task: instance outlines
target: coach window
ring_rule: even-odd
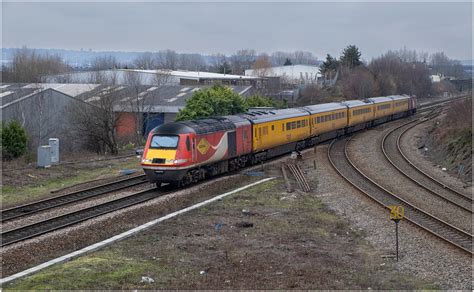
[[[301,122],[299,119],[297,122],[297,128],[300,128],[301,126]]]
[[[289,122],[287,122],[286,126],[286,130],[291,130],[291,123]]]
[[[272,125],[271,128],[272,131],[274,131],[274,125]]]
[[[292,129],[296,129],[296,121],[292,121],[294,122],[291,122],[291,127]]]

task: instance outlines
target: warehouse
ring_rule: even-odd
[[[3,124],[16,119],[24,127],[28,134],[28,145],[30,149],[35,149],[37,146],[47,144],[49,138],[53,137],[61,139],[61,148],[64,150],[72,150],[79,147],[80,141],[75,139],[70,139],[68,131],[71,122],[67,118],[67,111],[69,107],[75,103],[83,103],[73,97],[98,86],[97,85],[81,84],[3,84],[0,90],[0,94],[2,102],[1,107],[1,116]]]
[[[318,66],[303,65],[290,65],[288,66],[282,66],[272,67],[265,70],[265,77],[279,77],[282,84],[300,85],[309,84],[313,84],[317,83],[318,79],[322,75],[318,72],[320,70]],[[259,76],[259,70],[249,69],[245,71],[245,75],[249,77],[254,76]]]
[[[82,83],[105,84],[109,83],[121,85],[132,85],[136,84],[147,85],[208,85],[218,84],[240,86],[251,86],[258,88],[265,86],[266,78],[262,78],[253,76],[246,76],[197,71],[171,70],[148,70],[126,69],[115,69],[113,70],[94,71],[84,72],[78,72],[52,76],[47,77],[49,82],[70,83]]]
[[[47,144],[48,138],[60,138],[61,151],[72,151],[83,147],[83,138],[74,136],[71,132],[73,119],[72,114],[77,105],[83,105],[101,107],[105,106],[101,102],[103,98],[112,98],[111,103],[114,112],[118,113],[115,129],[118,138],[124,143],[131,142],[136,135],[146,134],[153,128],[164,123],[173,121],[180,109],[184,107],[187,99],[191,97],[193,93],[208,86],[193,86],[171,85],[155,86],[143,85],[131,86],[115,85],[41,83],[43,84],[3,84],[0,89],[2,123],[17,119],[26,130],[29,138],[29,148],[33,150],[40,145]],[[229,86],[232,90],[242,96],[248,96],[254,94],[253,86]]]

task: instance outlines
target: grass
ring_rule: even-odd
[[[4,290],[39,290],[122,289],[285,289],[293,288],[308,289],[368,289],[437,289],[437,286],[397,271],[390,263],[382,267],[383,260],[364,239],[364,234],[351,230],[347,222],[328,210],[317,197],[310,194],[285,194],[282,181],[274,180],[256,186],[199,209],[160,224],[146,232],[85,256],[46,269],[38,273],[4,286]],[[255,223],[252,228],[238,228],[236,223],[244,221]],[[141,282],[142,275],[150,277],[156,282],[148,284]],[[241,210],[249,210],[253,215],[245,215]],[[216,230],[216,223],[222,224],[222,229]]]
[[[138,163],[134,158],[126,161],[119,161],[110,163],[104,166],[88,169],[87,168],[75,169],[68,165],[60,166],[54,166],[50,169],[34,170],[37,171],[44,171],[45,175],[39,176],[35,176],[35,181],[29,184],[23,184],[19,181],[13,185],[4,184],[2,187],[2,193],[0,197],[3,205],[14,205],[43,198],[51,195],[51,191],[75,185],[99,178],[107,178],[119,176],[119,170],[127,168],[140,169]],[[28,172],[24,170],[23,174],[18,176],[17,180],[20,180]],[[54,174],[47,174],[49,172]]]

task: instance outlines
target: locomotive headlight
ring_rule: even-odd
[[[152,159],[148,159],[144,158],[146,159],[142,159],[142,163],[151,163],[152,161]]]
[[[188,159],[177,159],[173,161],[173,164],[182,164],[188,161]]]

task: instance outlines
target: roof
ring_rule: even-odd
[[[286,109],[272,110],[268,111],[266,110],[249,112],[239,115],[246,118],[252,121],[252,123],[257,124],[266,122],[271,121],[284,119],[289,118],[307,116],[310,114],[308,112],[300,108],[290,108]]]
[[[388,97],[392,98],[390,99],[396,100],[400,100],[409,99],[409,96],[403,95],[393,95]]]
[[[389,97],[377,97],[373,98],[368,98],[368,100],[369,100],[376,104],[379,103],[387,102],[391,102],[394,100]]]
[[[164,85],[159,87],[146,85],[138,86],[127,86],[117,85],[113,86],[101,85],[90,91],[76,97],[88,103],[94,103],[98,101],[109,94],[113,94],[117,101],[115,108],[116,111],[129,111],[152,112],[176,113],[186,105],[186,100],[190,98],[198,90],[210,87],[211,86],[201,86]],[[232,90],[240,95],[245,95],[251,91],[252,86],[229,86]]]
[[[195,71],[173,70],[151,70],[129,69],[119,69],[124,71],[144,73],[153,74],[160,74],[173,76],[181,78],[192,79],[249,79],[259,79],[258,77],[239,75],[225,74],[209,72]]]
[[[0,88],[1,107],[2,109],[41,93],[44,93],[51,90],[61,93],[69,97],[74,97],[74,91],[73,89],[77,86],[81,87],[85,84],[62,84],[40,83],[12,83],[8,84],[3,84]],[[80,93],[83,90],[79,90]]]
[[[70,84],[48,83],[35,84],[21,83],[13,84],[2,84],[0,88],[0,96],[2,108],[30,97],[38,93],[48,90],[54,90],[68,96],[93,104],[97,102],[102,98],[111,94],[117,99],[115,110],[120,111],[138,111],[172,113],[176,113],[186,105],[186,100],[190,98],[193,93],[201,89],[211,87],[202,85],[187,86],[177,85],[163,85],[159,87],[147,85],[134,86],[116,85],[84,84]],[[248,95],[252,90],[252,86],[241,86],[233,85],[228,87],[240,95]]]
[[[347,109],[347,108],[344,104],[340,103],[332,102],[334,103],[328,103],[313,105],[308,106],[304,107],[306,110],[310,111],[311,114],[313,114],[330,111],[343,109]]]
[[[367,100],[366,102],[361,100],[348,100],[350,101],[345,101],[341,103],[345,105],[349,108],[353,108],[356,107],[365,106],[373,104],[373,103]]]

